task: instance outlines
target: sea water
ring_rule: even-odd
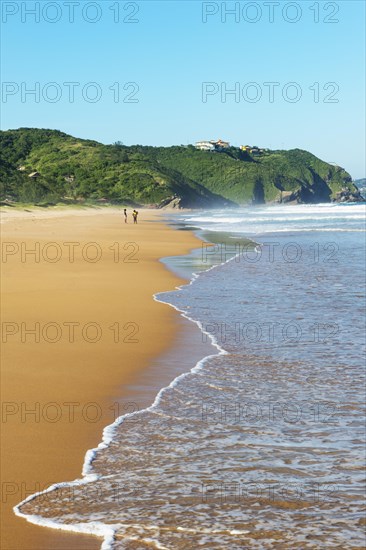
[[[364,510],[365,298],[365,205],[344,205],[284,206],[187,213],[176,216],[173,223],[192,226],[215,243],[182,259],[165,260],[176,273],[193,275],[190,283],[177,290],[156,296],[196,323],[204,341],[210,344],[210,354],[161,391],[150,408],[124,417],[105,430],[102,445],[87,453],[82,480],[54,487],[50,492],[29,499],[15,511],[43,525],[104,535],[104,546],[113,548],[218,549],[362,548],[364,544]]]

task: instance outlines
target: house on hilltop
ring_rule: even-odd
[[[218,151],[229,148],[231,143],[223,141],[220,139],[216,141],[212,140],[208,141],[202,141],[196,142],[195,147],[200,150],[213,151]]]
[[[265,153],[266,151],[267,150],[257,147],[259,146],[241,145],[240,148],[240,150],[244,151],[253,155],[260,155]]]
[[[217,141],[213,141],[209,142],[212,143],[215,147],[215,149],[219,150],[226,149],[230,147],[230,143],[220,139]]]
[[[200,141],[195,144],[196,149],[208,151],[214,151],[215,149],[215,147],[213,143],[209,141]]]

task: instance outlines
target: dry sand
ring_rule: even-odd
[[[102,429],[118,416],[134,408],[146,406],[145,398],[138,392],[139,382],[151,363],[175,342],[183,321],[174,310],[153,300],[153,293],[171,289],[183,283],[156,260],[161,257],[182,254],[201,245],[191,233],[171,229],[162,222],[159,213],[149,210],[140,211],[139,225],[124,224],[122,210],[102,208],[88,210],[6,211],[2,216],[2,359],[1,363],[2,401],[2,550],[100,549],[101,539],[80,535],[73,535],[33,525],[14,515],[12,507],[33,492],[44,489],[52,483],[79,478],[86,450],[100,443]],[[153,385],[160,387],[159,380],[154,379]],[[37,250],[35,254],[25,252],[32,249]],[[186,364],[185,371],[193,365]]]

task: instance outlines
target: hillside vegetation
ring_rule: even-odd
[[[232,206],[238,204],[275,201],[326,202],[335,198],[337,193],[346,190],[352,193],[357,192],[349,174],[342,168],[322,161],[310,153],[298,149],[287,151],[268,151],[257,157],[233,147],[220,152],[199,151],[192,146],[154,147],[144,146],[104,145],[95,141],[78,139],[56,130],[31,129],[23,128],[0,132],[0,164],[1,198],[7,200],[36,203],[54,203],[62,201],[91,200],[106,200],[120,204],[163,205],[172,201],[175,206],[186,207]]]

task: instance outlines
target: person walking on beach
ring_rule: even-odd
[[[133,211],[132,215],[133,215],[134,224],[137,224],[138,211],[134,210]]]
[[[125,207],[124,211],[124,215],[125,223],[127,223],[127,211]]]

